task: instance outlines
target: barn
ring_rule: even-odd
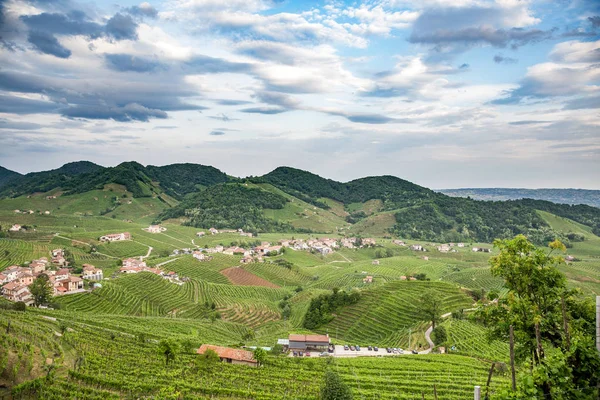
[[[293,334],[289,334],[289,349],[293,351],[298,350],[326,351],[330,344],[330,339],[328,335],[315,335]]]
[[[255,360],[252,352],[244,350],[225,347],[207,344],[203,344],[197,351],[198,354],[204,354],[208,350],[212,350],[218,355],[222,362],[233,364],[239,364],[251,366],[256,367],[258,364],[257,360]]]

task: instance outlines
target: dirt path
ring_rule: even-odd
[[[429,346],[429,349],[419,352],[419,354],[429,354],[435,345],[431,338],[431,334],[433,329],[433,326],[431,326],[426,330],[425,334],[425,338]],[[449,317],[452,313],[448,312],[450,313],[443,314],[441,317],[442,319],[445,318]]]
[[[154,267],[160,267],[164,265],[172,262],[175,261],[181,257],[176,257],[178,258],[174,258],[160,263],[155,265]]]

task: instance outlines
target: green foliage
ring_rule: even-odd
[[[352,400],[353,397],[350,389],[343,381],[338,374],[332,371],[326,371],[324,379],[324,383],[321,389],[321,400]]]
[[[332,294],[322,294],[312,300],[306,313],[303,324],[306,329],[314,329],[327,323],[333,318],[331,314],[343,306],[355,304],[360,300],[360,293],[356,291],[349,294],[344,291],[333,289]]]
[[[552,252],[566,249],[560,241],[550,242],[550,251],[546,252],[536,247],[522,235],[510,240],[499,240],[494,243],[501,252],[490,260],[493,274],[504,278],[508,294],[493,304],[480,308],[476,315],[489,326],[492,337],[506,338],[510,324],[514,327],[517,355],[522,364],[522,374],[528,375],[521,380],[516,393],[506,393],[505,398],[525,398],[540,397],[562,399],[576,398],[593,399],[598,394],[586,388],[595,388],[600,381],[600,358],[591,339],[593,332],[594,313],[589,300],[581,299],[576,292],[567,289],[565,277],[556,267],[565,261],[559,256],[554,256]]]
[[[442,299],[437,291],[433,290],[428,290],[422,294],[420,298],[420,309],[423,319],[431,322],[433,328],[436,329],[436,323],[440,320],[442,313]]]
[[[53,292],[53,288],[51,282],[46,274],[40,274],[33,282],[29,287],[29,289],[32,295],[34,300],[34,304],[37,306],[48,303],[52,298]]]
[[[282,209],[287,201],[286,197],[257,188],[249,188],[239,184],[226,184],[224,185],[215,185],[189,197],[176,207],[166,210],[159,216],[159,220],[186,216],[190,220],[185,224],[196,227],[214,227],[218,229],[222,228],[243,229],[248,232],[267,231],[293,231],[294,229],[289,225],[266,218],[262,212],[263,209]]]
[[[265,361],[267,357],[267,353],[263,348],[259,347],[257,347],[253,352],[254,359],[257,361],[259,366],[264,364]]]
[[[431,335],[432,340],[436,346],[438,346],[442,345],[446,342],[448,337],[447,334],[446,329],[442,326],[437,326],[436,328],[432,330]]]
[[[179,352],[179,344],[174,341],[166,339],[164,339],[159,342],[158,348],[158,352],[165,357],[165,365],[169,365],[169,363],[175,360],[178,352]]]
[[[0,187],[4,186],[5,185],[11,181],[11,180],[16,179],[22,176],[20,173],[6,169],[6,168],[0,166]]]

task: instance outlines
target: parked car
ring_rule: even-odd
[[[400,348],[398,350],[399,355],[400,354],[404,354],[404,350]]]
[[[394,354],[398,354],[398,348],[393,348],[392,351]]]
[[[348,351],[350,349],[348,345],[344,345],[344,350]]]
[[[335,349],[335,346],[334,345],[330,345],[328,348],[328,353],[334,353]]]
[[[392,353],[392,349],[388,347],[386,349],[387,353]]]
[[[379,348],[375,346],[374,348],[373,346],[373,350],[376,352],[379,351]]]
[[[418,351],[416,350],[412,350],[412,354],[418,354]]]
[[[353,345],[351,345],[350,348],[351,351],[355,351],[356,349],[357,348]]]
[[[310,352],[306,352],[305,355],[306,357],[310,357],[311,356]]]
[[[372,351],[373,349],[373,347],[369,345],[368,347],[368,351]]]
[[[321,357],[327,357],[331,355],[327,352],[323,352],[318,355]]]
[[[356,345],[356,351],[360,351],[361,349],[359,345]]]

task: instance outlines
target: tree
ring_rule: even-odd
[[[446,329],[442,326],[438,326],[434,329],[433,329],[431,334],[432,340],[436,346],[437,346],[441,345],[445,343],[447,339],[447,334]]]
[[[517,361],[520,365],[519,381],[516,392],[511,390],[500,394],[499,398],[521,399],[526,398],[565,399],[596,399],[598,394],[596,388],[600,381],[600,358],[594,346],[594,306],[590,299],[582,298],[578,292],[568,289],[566,278],[556,267],[565,262],[561,256],[553,254],[558,251],[565,251],[565,246],[559,241],[551,242],[549,252],[536,247],[522,234],[510,240],[497,240],[493,243],[501,251],[490,259],[492,275],[504,278],[504,286],[509,293],[488,306],[478,308],[476,316],[490,328],[490,336],[507,340],[510,325],[514,328]]]
[[[431,321],[432,327],[435,330],[436,324],[440,319],[442,306],[442,300],[438,292],[434,290],[428,290],[421,296],[420,301],[420,306],[421,314],[426,320]]]
[[[267,356],[267,352],[262,348],[261,347],[257,347],[253,352],[254,358],[258,363],[259,366],[264,364],[265,361]]]
[[[37,306],[48,303],[51,300],[53,292],[53,288],[46,274],[40,274],[29,287],[29,290],[32,295],[34,300],[34,304]]]
[[[332,371],[327,371],[325,374],[324,384],[321,389],[321,400],[350,400],[353,398],[352,393],[350,389],[341,379],[338,374]]]
[[[164,339],[159,342],[159,346],[158,350],[160,354],[164,355],[165,359],[165,364],[167,365],[176,358],[177,353],[179,349],[179,347],[177,343],[171,340]]]
[[[220,358],[215,351],[211,349],[207,349],[204,353],[198,356],[196,360],[196,366],[199,370],[207,372],[211,372],[215,366],[220,362]]]

